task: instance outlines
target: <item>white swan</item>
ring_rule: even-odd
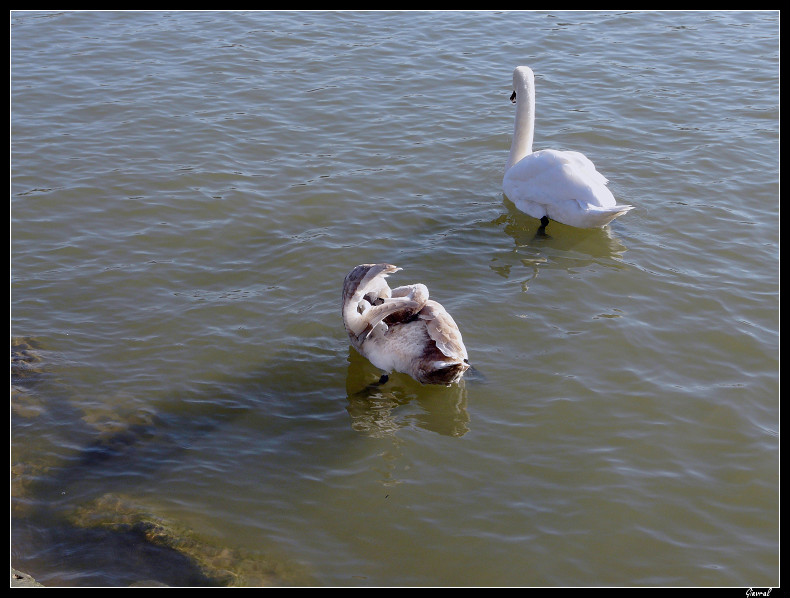
[[[395,371],[407,374],[424,384],[450,384],[459,380],[469,367],[467,351],[456,323],[440,304],[428,298],[428,290],[422,283],[390,289],[385,279],[388,275],[402,269],[388,264],[363,264],[355,267],[344,279],[342,302],[343,321],[353,347],[374,365],[387,373]]]
[[[587,228],[603,227],[615,218],[632,209],[630,205],[617,205],[615,199],[607,186],[607,179],[596,170],[592,162],[580,152],[551,150],[532,151],[535,115],[535,90],[533,70],[526,66],[519,66],[513,72],[513,83],[514,91],[511,99],[516,105],[515,125],[510,154],[504,170],[503,187],[505,194],[521,211],[541,220],[543,230],[551,219],[574,227]]]

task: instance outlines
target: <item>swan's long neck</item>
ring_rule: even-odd
[[[514,73],[513,80],[513,85],[516,96],[516,112],[513,137],[509,157],[505,167],[505,171],[532,152],[532,148],[534,133],[535,107],[535,96],[534,75],[529,67],[518,67]]]

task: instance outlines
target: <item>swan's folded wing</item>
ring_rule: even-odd
[[[615,207],[616,201],[607,186],[608,180],[596,170],[592,162],[579,152],[550,150],[541,150],[525,157],[506,172],[503,181],[503,188],[509,199],[518,205],[521,202],[531,202],[546,206],[559,205],[566,201],[571,201],[582,206]],[[528,211],[532,216],[541,217]]]
[[[423,303],[416,301],[407,297],[386,298],[382,304],[372,306],[364,311],[362,316],[365,320],[366,325],[362,332],[357,335],[357,340],[362,343],[370,334],[376,326],[389,316],[399,312],[399,319],[404,319],[417,313],[423,307]]]
[[[451,316],[439,303],[429,300],[419,314],[419,318],[425,321],[430,338],[435,342],[438,349],[446,356],[454,359],[463,360],[468,359],[468,355],[457,325]]]
[[[575,151],[558,151],[554,150],[554,154],[558,154],[561,162],[572,169],[580,177],[585,179],[590,183],[605,185],[609,182],[607,178],[597,170],[593,162],[582,153]]]

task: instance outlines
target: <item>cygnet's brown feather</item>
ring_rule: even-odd
[[[363,264],[354,268],[345,278],[343,290],[343,320],[352,345],[375,365],[387,372],[398,371],[410,375],[422,383],[447,384],[458,381],[469,366],[467,353],[459,330],[454,320],[439,303],[428,299],[428,290],[422,283],[390,289],[385,280],[388,275],[401,269],[388,264]]]

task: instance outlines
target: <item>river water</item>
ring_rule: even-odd
[[[29,12],[11,12],[11,312],[12,356],[11,461],[12,564],[47,585],[211,584],[361,586],[777,586],[779,580],[779,13],[775,12]],[[397,374],[384,386],[369,386],[381,374],[349,347],[339,312],[342,279],[356,264],[381,261],[401,266],[392,284],[424,283],[458,322],[477,374],[452,387],[427,387]],[[603,230],[580,230],[553,223],[546,237],[502,195],[501,180],[513,129],[512,70],[523,63],[536,71],[536,147],[583,151],[608,178],[615,198],[636,208]]]

